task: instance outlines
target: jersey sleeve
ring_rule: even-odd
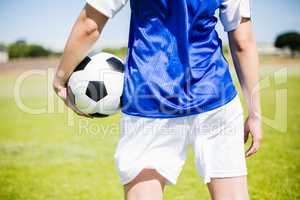
[[[128,0],[86,0],[87,3],[94,8],[109,18],[111,18],[123,7],[124,7]]]
[[[236,29],[239,24],[240,24],[241,20],[243,17],[247,18],[251,18],[251,4],[250,0],[221,0],[221,6],[219,10],[220,19],[224,28],[224,31],[228,32]]]

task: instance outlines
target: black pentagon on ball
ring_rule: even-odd
[[[90,116],[100,118],[108,117],[110,115],[98,113],[92,113],[94,114],[89,114]]]
[[[124,65],[121,61],[114,57],[112,57],[106,60],[108,64],[112,67],[112,69],[119,72],[123,72],[124,70]]]
[[[74,70],[74,72],[82,70],[84,70],[87,65],[91,60],[91,58],[89,57],[85,57],[76,67]]]
[[[103,81],[90,81],[88,84],[86,91],[86,95],[93,100],[97,102],[102,99],[108,94]]]
[[[121,95],[120,100],[120,105],[121,109],[123,107],[123,103],[122,96],[124,95]]]

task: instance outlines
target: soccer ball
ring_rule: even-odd
[[[68,82],[68,92],[70,99],[75,106],[82,112],[90,115],[96,117],[104,117],[108,116],[117,112],[121,106],[121,98],[123,90],[124,72],[124,65],[121,59],[111,54],[102,52],[91,57],[87,57],[76,67],[74,71],[71,75]]]

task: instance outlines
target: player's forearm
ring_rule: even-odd
[[[89,50],[96,41],[98,37],[94,37],[99,33],[92,33],[95,35],[89,35],[84,33],[82,29],[80,29],[80,25],[75,25],[75,26],[69,38],[63,53],[63,55],[58,68],[56,76],[61,82],[62,84],[66,83],[67,80],[70,75],[73,71],[76,65],[80,63],[80,62],[86,55]]]
[[[249,116],[260,117],[260,104],[259,81],[259,60],[256,46],[256,42],[253,35],[252,31],[243,34],[243,33],[238,33],[238,35],[244,35],[243,37],[234,35],[235,33],[229,34],[230,47],[234,63],[240,84],[242,88],[243,93],[245,97],[248,108]]]
[[[56,73],[54,81],[54,85],[65,85],[70,75],[83,58],[87,55],[88,52],[98,39],[104,25],[107,19],[103,15],[99,17],[94,15],[92,8],[86,6],[82,11],[75,24],[74,25],[65,47],[62,58],[58,67]]]

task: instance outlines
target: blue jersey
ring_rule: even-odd
[[[130,0],[131,16],[128,50],[126,61],[124,85],[122,100],[122,112],[131,115],[160,118],[177,117],[200,113],[220,107],[234,98],[237,93],[230,75],[228,63],[222,54],[222,43],[215,29],[218,20],[215,16],[216,10],[220,8],[220,14],[222,22],[226,31],[234,30],[240,22],[241,16],[250,17],[249,1],[243,0],[148,0]],[[102,0],[90,0],[89,3],[103,13],[110,17],[124,5],[125,1],[119,0],[113,0],[105,6]]]

